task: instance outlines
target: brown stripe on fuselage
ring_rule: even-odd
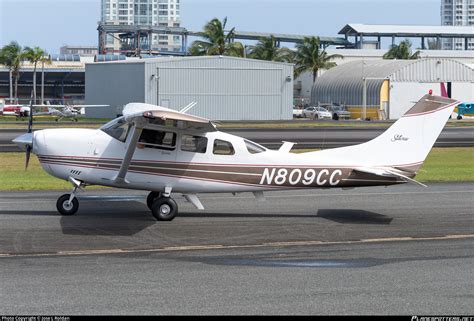
[[[206,164],[176,163],[160,163],[141,161],[133,161],[128,170],[136,173],[167,176],[209,181],[216,181],[234,184],[240,184],[265,187],[281,187],[304,188],[327,187],[349,187],[383,185],[390,185],[404,182],[390,177],[382,177],[371,174],[355,172],[350,168],[333,167],[285,166],[225,166]],[[93,160],[89,158],[64,158],[40,156],[40,162],[56,165],[85,167],[93,169],[114,170],[119,170],[120,162],[99,159]]]

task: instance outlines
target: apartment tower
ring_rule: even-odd
[[[101,22],[106,24],[129,25],[164,26],[169,26],[180,27],[180,0],[101,0]],[[154,34],[151,40],[151,46],[153,50],[166,51],[181,51],[181,36],[171,35],[164,35]],[[121,45],[117,35],[108,35],[106,41],[106,48],[115,50],[119,50]]]
[[[441,24],[444,26],[473,26],[474,29],[474,0],[441,0]],[[463,50],[465,45],[464,39],[444,39],[442,42],[442,49],[449,50]],[[468,39],[468,50],[474,50],[474,39]]]

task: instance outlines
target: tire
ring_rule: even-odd
[[[65,216],[69,216],[73,215],[78,211],[79,207],[79,203],[77,199],[78,198],[74,198],[70,204],[68,206],[67,204],[69,200],[70,196],[70,194],[65,194],[58,198],[56,205],[58,211],[61,215]]]
[[[339,119],[339,118],[338,114],[334,113],[333,117],[333,121],[334,120],[338,121]]]
[[[175,218],[178,213],[178,207],[176,202],[172,198],[160,197],[153,201],[152,209],[152,213],[154,217],[155,217],[157,221],[171,221]]]
[[[457,120],[461,120],[462,118],[461,114],[460,116],[459,114],[457,117]]]
[[[153,191],[149,193],[146,200],[147,207],[151,210],[152,209],[153,201],[160,196],[160,193],[158,192],[153,192]]]

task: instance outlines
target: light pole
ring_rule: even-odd
[[[362,120],[365,121],[366,119],[367,99],[367,80],[365,76],[365,67],[364,69],[365,63],[365,59],[363,59],[362,62],[362,78],[363,86],[362,105],[363,105]]]

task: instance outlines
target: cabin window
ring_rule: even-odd
[[[103,131],[112,137],[122,142],[125,142],[127,138],[131,125],[128,123],[122,118],[118,118],[118,119],[111,122],[103,126],[101,129]]]
[[[181,141],[181,150],[183,151],[199,153],[206,153],[208,140],[206,137],[196,136],[187,135],[183,135]]]
[[[255,154],[260,153],[265,151],[267,150],[263,147],[253,142],[246,140],[245,139],[245,144],[247,149],[250,154]]]
[[[217,139],[214,141],[213,152],[216,155],[234,155],[235,153],[235,151],[232,144],[229,142]]]
[[[176,146],[176,133],[170,132],[153,130],[147,129],[143,129],[142,133],[137,144],[137,148],[151,148],[167,150],[174,150]]]

